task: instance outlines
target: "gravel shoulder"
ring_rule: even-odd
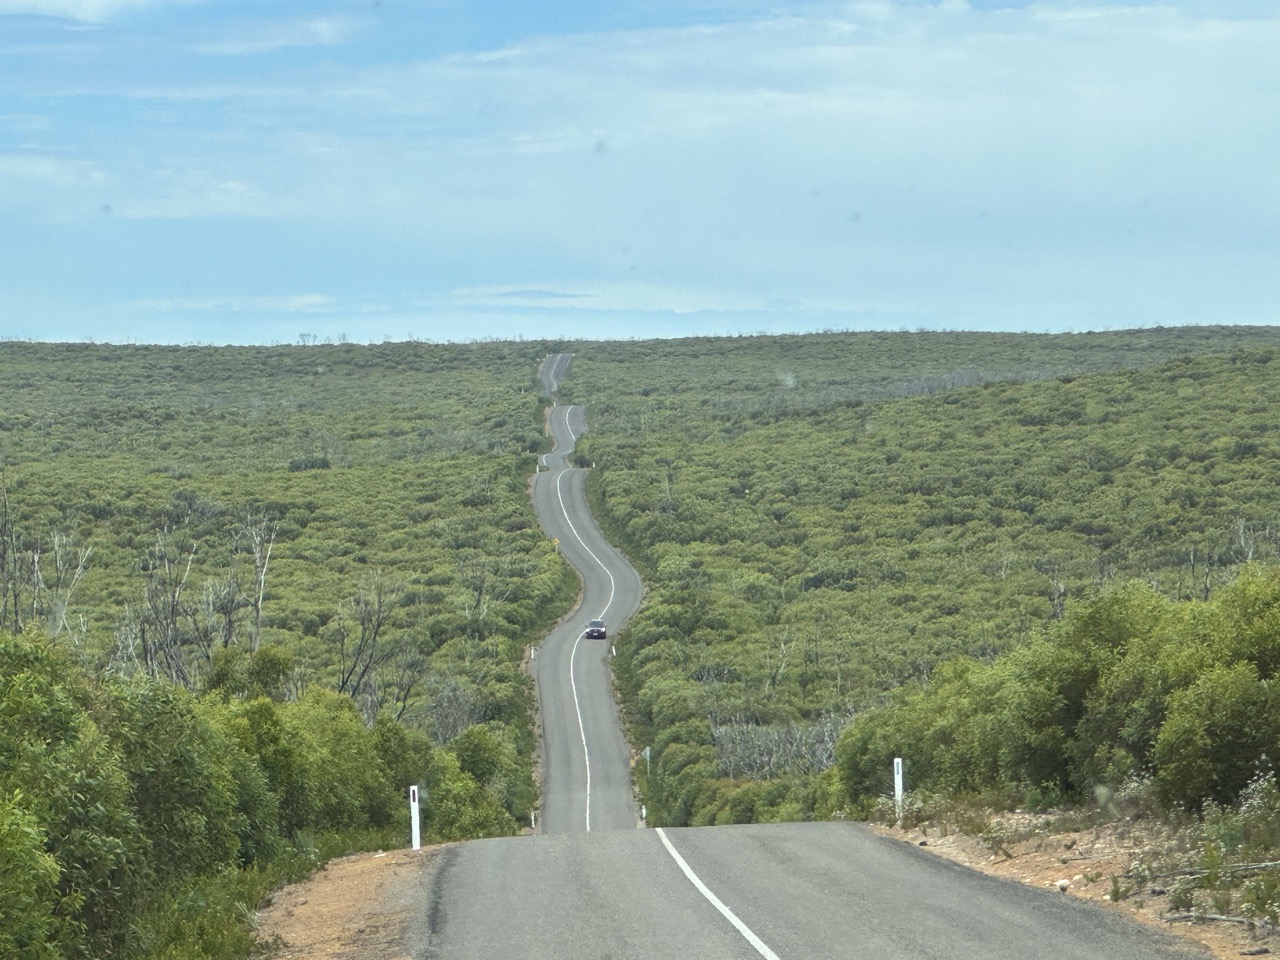
[[[447,844],[417,851],[405,850],[355,854],[336,859],[304,881],[278,889],[257,912],[258,937],[267,955],[285,960],[296,958],[321,960],[412,960],[413,929],[419,924],[426,900],[424,891],[429,865]]]
[[[940,835],[928,828],[901,829],[871,825],[876,832],[920,847],[929,852],[978,871],[1033,886],[1061,890],[1063,894],[1094,903],[1101,909],[1116,911],[1202,946],[1208,956],[1224,960],[1245,955],[1264,955],[1280,950],[1275,938],[1252,933],[1241,925],[1209,922],[1195,924],[1167,922],[1168,896],[1151,891],[1158,888],[1132,890],[1123,899],[1113,902],[1113,877],[1122,888],[1133,886],[1124,879],[1133,864],[1158,841],[1134,823],[1110,823],[1084,831],[1054,832],[1044,827],[1048,818],[1015,814],[999,819],[1002,834],[1013,838],[993,846],[991,840],[957,832]]]

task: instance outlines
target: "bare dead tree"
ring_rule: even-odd
[[[768,657],[770,672],[764,686],[764,691],[767,696],[780,682],[788,667],[791,642],[789,629],[784,629],[782,633],[777,639],[773,650]]]
[[[403,643],[380,674],[383,695],[379,710],[388,711],[394,720],[403,721],[420,707],[425,691],[426,680],[430,665],[430,656],[424,644],[415,640]]]
[[[470,682],[446,672],[430,674],[427,679],[428,705],[432,736],[437,743],[446,744],[469,726],[482,722],[485,718],[484,707]]]
[[[188,615],[191,638],[205,661],[211,658],[213,650],[218,647],[226,649],[235,644],[240,625],[243,621],[249,602],[241,586],[237,569],[233,567],[221,576],[210,578],[203,583],[201,596],[191,608],[185,611]]]
[[[93,548],[75,548],[69,535],[59,532],[50,534],[47,549],[44,540],[35,540],[24,545],[15,530],[7,530],[3,550],[9,586],[4,593],[11,604],[15,630],[21,629],[25,623],[40,622],[50,637],[55,637],[67,627],[67,612],[72,594],[86,571]]]
[[[430,660],[426,645],[408,636],[402,635],[390,640],[386,658],[369,671],[363,683],[353,694],[366,722],[371,725],[379,715],[387,714],[399,722],[417,715],[423,705]]]
[[[7,628],[16,634],[22,630],[21,595],[23,578],[19,572],[19,557],[20,553],[16,523],[10,508],[7,488],[0,486],[0,629]]]
[[[1229,554],[1230,533],[1224,529],[1216,529],[1211,532],[1204,546],[1204,557],[1202,581],[1198,589],[1202,600],[1208,601],[1217,582],[1224,578],[1222,570],[1224,560]]]
[[[257,652],[261,642],[262,615],[266,581],[271,554],[279,524],[263,515],[251,515],[242,522],[239,533],[247,543],[253,559],[253,580],[248,598],[250,615],[250,629],[249,644],[251,652]]]
[[[512,563],[509,557],[494,559],[475,552],[469,552],[457,560],[458,584],[467,590],[464,606],[467,644],[464,648],[464,661],[470,662],[472,645],[483,648],[484,642],[490,635],[490,618],[495,604],[507,601],[512,596],[517,583],[512,574]]]
[[[395,653],[395,645],[388,642],[388,626],[404,595],[403,585],[389,580],[379,569],[363,579],[357,594],[339,604],[337,622],[340,662],[338,692],[353,695],[364,687],[371,674]]]
[[[1065,582],[1061,577],[1057,568],[1050,577],[1051,600],[1054,620],[1061,620],[1064,614],[1067,589]]]
[[[127,669],[135,663],[149,676],[164,678],[177,685],[192,686],[195,676],[188,649],[189,632],[184,626],[190,619],[184,597],[197,549],[193,542],[179,540],[171,528],[160,530],[141,567],[144,578],[142,603],[135,607],[127,607],[117,627],[116,651],[112,656]]]
[[[42,623],[50,636],[55,637],[68,628],[67,616],[71,598],[86,572],[92,547],[77,547],[69,534],[53,531],[47,539],[22,537],[10,503],[7,488],[0,484],[0,629],[18,633],[30,622]]]
[[[70,535],[58,531],[50,535],[53,568],[51,583],[43,576],[41,564],[37,558],[33,565],[40,580],[41,591],[38,604],[46,629],[51,637],[57,638],[68,627],[67,614],[73,594],[87,570],[93,550],[91,546],[77,547]]]
[[[1062,558],[1057,556],[1045,556],[1037,559],[1034,565],[1036,571],[1047,577],[1049,588],[1049,598],[1051,605],[1052,615],[1055,620],[1061,620],[1065,611],[1065,603],[1068,595],[1067,576]]]
[[[1237,517],[1234,526],[1235,537],[1243,562],[1247,563],[1252,561],[1256,553],[1258,541],[1258,535],[1255,525],[1247,521],[1242,517]]]
[[[787,775],[815,773],[830,767],[835,761],[836,742],[841,732],[853,718],[849,712],[831,712],[813,721],[761,725],[740,717],[720,723],[712,717],[712,736],[717,759],[725,777],[766,780]]]
[[[140,620],[132,608],[126,604],[123,614],[116,624],[114,642],[108,656],[107,672],[123,676],[131,676],[145,672],[141,650],[141,637]]]

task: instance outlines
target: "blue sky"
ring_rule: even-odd
[[[845,329],[1081,330],[1192,323],[1275,323],[1280,313],[1280,3],[1242,0],[1028,2],[893,0],[773,4],[754,0],[565,0],[558,2],[131,0],[0,0],[0,337],[29,339],[193,343],[647,337]]]

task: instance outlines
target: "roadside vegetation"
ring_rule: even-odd
[[[1280,401],[1275,330],[1220,328],[1045,337],[934,333],[768,338],[580,347],[569,387],[591,404],[580,456],[594,467],[588,486],[603,524],[647,573],[646,606],[617,641],[616,673],[635,744],[650,751],[637,768],[652,823],[703,824],[885,815],[893,757],[905,757],[912,801],[926,807],[1047,808],[1081,805],[1194,825],[1206,837],[1183,852],[1219,864],[1266,857],[1275,840],[1263,825],[1280,811],[1271,759],[1280,754],[1280,708],[1273,689],[1280,660],[1280,520],[1273,413]],[[1231,876],[1256,915],[1273,916],[1277,874],[1205,869],[1205,889]]]
[[[577,582],[538,529],[526,489],[544,433],[535,366],[547,350],[535,344],[308,346],[260,348],[158,347],[0,343],[0,826],[0,957],[244,957],[252,951],[251,912],[266,891],[344,851],[407,845],[407,786],[423,787],[424,842],[516,833],[536,804],[531,687],[521,668],[522,653],[571,605]]]
[[[571,604],[578,583],[536,525],[526,486],[545,437],[535,365],[550,351],[576,354],[560,398],[587,404],[589,429],[578,450],[597,517],[647,577],[646,606],[616,640],[615,669],[651,823],[704,824],[838,817],[887,819],[892,757],[907,760],[908,819],[968,825],[1003,843],[984,811],[1015,807],[1146,818],[1178,830],[1115,894],[1165,883],[1189,912],[1276,922],[1280,797],[1271,763],[1280,753],[1280,523],[1274,412],[1280,404],[1280,334],[1269,328],[1205,328],[1054,336],[909,332],[584,344],[334,344],[263,348],[0,344],[0,957],[235,958],[254,950],[248,919],[263,893],[340,852],[405,844],[404,789],[423,786],[426,841],[516,833],[534,808],[532,693],[520,657]]]

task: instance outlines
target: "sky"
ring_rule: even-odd
[[[1280,323],[1280,12],[1275,0],[1043,0],[869,0],[780,3],[746,0],[0,0],[0,338],[96,342],[242,344],[571,338],[608,339],[874,329],[1077,331],[1187,324]]]

